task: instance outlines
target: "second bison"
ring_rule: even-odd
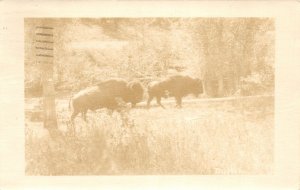
[[[160,81],[155,81],[148,84],[148,96],[147,107],[149,108],[151,102],[153,98],[156,98],[157,102],[160,106],[164,108],[164,107],[161,103],[161,98],[163,97],[172,96],[170,97],[175,97],[177,107],[181,107],[182,105],[182,98],[190,94],[195,94],[193,95],[197,96],[202,93],[203,93],[203,89],[202,82],[201,80],[197,78],[193,78],[189,76],[178,75],[174,75]]]
[[[118,100],[121,100],[125,102],[131,103],[134,108],[135,104],[141,101],[143,97],[143,89],[142,85],[138,82],[127,82],[122,79],[110,79],[103,81],[99,82],[96,86],[90,87],[83,90],[74,95],[70,100],[69,105],[70,109],[72,107],[71,121],[73,122],[76,116],[81,113],[85,121],[86,119],[86,114],[88,110],[94,111],[101,108],[106,108],[112,110],[116,110],[120,105]]]

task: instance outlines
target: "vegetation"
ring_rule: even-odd
[[[52,88],[42,88],[41,78],[45,76],[41,70],[46,70],[36,59],[35,28],[40,19],[25,19],[25,101],[26,131],[25,140],[26,175],[73,175],[172,174],[269,174],[273,170],[274,112],[274,33],[274,20],[267,18],[135,18],[71,19],[42,19],[48,23],[54,27],[53,42],[53,69],[56,98],[56,112],[58,129],[43,129],[42,98],[43,91],[53,92]],[[75,134],[70,130],[68,100],[72,94],[101,80],[116,77],[140,80],[145,87],[150,81],[164,77],[176,73],[181,73],[202,79],[204,84],[204,97],[247,96],[223,100],[208,99],[190,104],[184,99],[182,109],[171,108],[171,104],[165,109],[154,107],[148,110],[139,105],[134,109],[125,108],[119,113],[107,113],[106,109],[88,113],[88,123],[84,122],[79,116],[75,119]],[[53,81],[47,81],[50,87]],[[268,95],[258,97],[253,95]]]
[[[75,91],[93,84],[99,80],[114,77],[119,77],[127,79],[139,79],[146,84],[151,80],[175,73],[183,73],[195,76],[204,80],[206,95],[214,97],[230,96],[241,90],[241,95],[264,94],[272,94],[274,89],[274,20],[267,18],[117,18],[89,19],[51,19],[50,21],[54,27],[54,80],[57,91]],[[25,86],[31,92],[36,92],[41,85],[39,81],[41,77],[40,67],[35,59],[34,28],[39,19],[25,19]],[[250,90],[243,90],[249,87],[254,88]],[[262,79],[256,81],[257,76]],[[262,86],[262,90],[255,91]]]
[[[66,127],[69,119],[69,114],[64,105],[58,109],[58,123],[60,134],[53,138],[47,134],[47,130],[43,129],[45,134],[36,129],[43,126],[26,127],[26,175],[86,175],[159,174],[264,174],[272,172],[274,136],[273,98],[267,97],[241,100],[210,102],[205,102],[194,104],[185,104],[186,108],[180,109],[163,109],[158,107],[150,109],[133,109],[125,111],[122,118],[117,112],[109,116],[102,109],[96,113],[89,112],[87,124],[79,116],[76,120],[76,135],[72,135]],[[27,125],[33,125],[27,119]]]

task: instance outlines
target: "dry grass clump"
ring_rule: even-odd
[[[108,114],[102,111],[88,113],[88,122],[86,123],[79,117],[75,119],[76,127],[76,135],[72,135],[67,127],[68,113],[65,109],[59,110],[59,134],[54,138],[48,135],[40,135],[27,121],[26,134],[26,175],[117,175],[130,174],[134,175],[145,174],[207,174],[264,174],[272,172],[273,161],[274,127],[273,98],[262,101],[256,100],[245,100],[237,102],[221,102],[184,105],[183,109],[168,108],[164,110],[160,108],[144,109],[135,109],[123,111],[122,116],[118,113]]]

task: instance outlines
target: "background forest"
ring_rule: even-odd
[[[49,19],[49,23],[54,27],[53,35],[54,45],[54,77],[55,87],[58,94],[65,92],[77,91],[85,87],[92,85],[99,80],[114,77],[119,77],[127,79],[138,79],[146,85],[149,81],[164,77],[171,74],[181,73],[199,77],[204,80],[205,95],[209,97],[219,97],[237,95],[250,95],[273,94],[274,88],[274,29],[274,20],[267,18],[107,18],[97,19],[81,18],[75,19]],[[40,96],[42,91],[40,66],[35,57],[34,28],[39,19],[27,19],[25,23],[25,96]]]

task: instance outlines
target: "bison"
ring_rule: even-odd
[[[108,93],[107,95],[111,97],[122,98],[124,102],[129,102],[133,105],[131,106],[133,107],[143,99],[143,95],[144,91],[142,86],[140,82],[134,81],[127,83],[125,80],[121,79],[111,79],[99,82],[97,86],[100,88],[103,93]]]
[[[122,79],[108,79],[110,80],[101,81],[96,85],[92,87],[87,88],[79,92],[72,97],[71,98],[69,103],[69,107],[72,107],[71,122],[73,122],[78,113],[81,113],[85,121],[86,119],[86,114],[88,110],[94,111],[101,108],[106,108],[113,111],[118,109],[120,106],[120,100],[127,103],[130,102],[133,107],[142,100],[144,91],[142,85],[138,82],[134,81],[129,83]]]
[[[193,78],[189,76],[177,75],[173,75],[163,80],[159,81],[150,82],[148,85],[148,96],[147,107],[149,108],[151,102],[153,98],[156,98],[158,105],[160,105],[163,109],[164,107],[161,103],[161,98],[171,97],[175,97],[176,103],[176,107],[181,107],[182,105],[182,98],[190,94],[195,94],[193,95],[197,96],[202,93],[203,93],[203,89],[202,82],[201,80],[197,78]]]

